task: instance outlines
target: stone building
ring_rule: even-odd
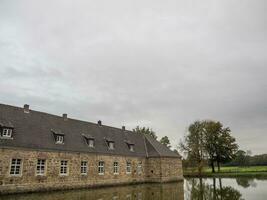
[[[0,104],[0,193],[9,193],[33,191],[65,189],[94,187],[108,185],[141,183],[154,182],[166,182],[183,180],[181,159],[179,155],[149,136],[139,134],[126,130],[124,126],[121,129],[103,125],[100,120],[97,124],[68,118],[67,114],[58,116],[37,111],[30,110],[27,104],[22,108]]]

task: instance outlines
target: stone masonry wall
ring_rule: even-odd
[[[91,187],[104,185],[125,184],[147,182],[156,182],[177,180],[182,179],[180,159],[170,158],[151,158],[147,159],[142,157],[134,157],[116,156],[82,153],[56,152],[51,152],[7,149],[1,148],[0,151],[0,193],[9,193],[33,191],[49,190],[73,188]],[[20,176],[10,176],[10,163],[13,158],[22,159],[22,172]],[[36,176],[36,169],[37,159],[46,159],[46,171],[44,176]],[[68,160],[68,175],[60,176],[60,164],[61,160]],[[81,175],[81,161],[88,161],[88,175]],[[98,175],[98,161],[105,161],[105,171],[104,175]],[[116,161],[119,163],[119,174],[114,176],[113,169],[113,162]],[[126,174],[126,163],[127,161],[131,162],[132,170],[130,174]],[[137,169],[138,163],[142,163],[142,170],[139,174]]]
[[[174,158],[148,158],[147,161],[146,165],[145,172],[147,179],[148,182],[166,182],[182,180],[183,178],[182,166],[182,162],[180,159]]]

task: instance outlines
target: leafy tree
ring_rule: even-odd
[[[214,162],[217,162],[218,171],[220,171],[220,165],[221,163],[225,163],[230,161],[233,159],[238,148],[238,146],[235,141],[235,138],[231,136],[231,132],[229,128],[223,128],[223,126],[220,122],[210,121],[203,121],[205,142],[204,143],[205,149],[208,155],[209,161],[212,168],[212,172],[215,172],[214,166]]]
[[[214,173],[215,172],[215,168],[214,163],[216,162],[216,158],[218,145],[218,140],[222,126],[222,124],[218,122],[210,121],[205,121],[203,122],[204,130],[205,144],[204,142],[206,152],[207,152],[209,160],[209,162],[212,168],[212,172]]]
[[[218,140],[218,147],[216,153],[216,159],[217,163],[218,171],[220,171],[220,164],[228,162],[234,159],[235,154],[238,149],[238,146],[234,137],[232,136],[231,135],[231,130],[228,128],[223,128],[220,133]]]
[[[236,155],[234,161],[235,162],[240,166],[246,166],[248,163],[248,159],[246,158],[248,158],[245,151],[241,150],[240,150],[236,152]]]
[[[213,121],[197,121],[189,126],[189,134],[185,137],[184,142],[180,143],[180,148],[183,152],[187,154],[187,159],[191,160],[191,162],[195,162],[199,172],[200,168],[200,163],[202,166],[204,160],[208,159],[214,173],[215,171],[215,163],[217,163],[218,171],[220,171],[220,165],[227,162],[231,161],[235,156],[238,146],[236,143],[235,138],[231,136],[231,132],[229,128],[224,128],[222,123]]]
[[[149,135],[155,139],[157,139],[157,136],[155,132],[151,129],[146,127],[141,127],[137,126],[134,130],[133,128],[133,132],[142,134]]]
[[[168,137],[166,136],[165,136],[160,139],[160,143],[161,143],[169,148],[171,148],[170,141]]]
[[[196,165],[198,170],[198,174],[201,175],[205,160],[204,138],[203,123],[199,121],[197,121],[195,122],[189,126],[188,130],[188,134],[185,136],[184,141],[181,141],[179,145],[180,150],[186,155],[188,160]]]
[[[235,158],[230,162],[229,161],[229,165],[227,162],[227,165],[234,166],[249,166],[251,163],[253,166],[252,160],[253,156],[252,158],[248,153],[251,153],[248,151],[246,152],[242,150],[238,150],[235,154]]]

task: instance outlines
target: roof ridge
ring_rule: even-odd
[[[146,143],[146,139],[144,135],[143,136],[144,144],[146,155],[147,159],[148,157],[148,152]]]
[[[0,102],[0,120],[8,120],[15,126],[14,138],[12,141],[8,140],[0,140],[0,145],[4,145],[12,147],[20,147],[38,149],[49,149],[69,151],[104,153],[119,155],[132,155],[146,157],[176,157],[174,153],[156,141],[148,136],[137,133],[133,131],[121,129],[116,127],[102,125],[82,120],[69,118],[65,122],[61,116],[40,111],[32,110],[28,113],[23,112],[24,107],[20,107],[2,104]],[[60,146],[55,144],[54,137],[51,136],[51,129],[56,130],[60,130],[65,133],[66,144]],[[92,149],[88,148],[87,144],[84,143],[83,135],[85,132],[95,137],[97,143],[96,148]],[[113,152],[108,151],[103,141],[103,137],[110,137],[117,143],[117,147]],[[125,142],[126,139],[132,142],[137,146],[134,152],[130,152]]]
[[[156,140],[157,139],[155,139],[150,136],[146,134],[144,134],[144,136],[146,139],[146,140],[153,148],[157,153],[160,157],[160,153],[157,149],[156,147],[155,149],[155,147],[150,141],[148,138]]]
[[[30,112],[33,112],[47,115],[53,117],[62,118],[62,116],[55,114],[50,113],[42,111],[30,109]],[[84,120],[82,120],[74,118],[68,117],[68,120],[70,120],[86,123],[90,123],[90,124],[98,126],[98,124],[96,123]],[[23,110],[23,107],[15,106],[13,105],[0,103],[0,106],[6,106],[21,110]],[[101,126],[114,129],[118,130],[122,130],[121,128],[107,125],[102,124]],[[130,130],[126,130],[123,132],[127,132],[134,133],[134,132]]]
[[[157,140],[149,135],[145,135],[146,138],[149,143],[158,154],[161,157],[166,157],[164,156],[170,157],[168,156],[175,157],[180,157],[180,155],[179,154],[175,155],[176,153],[174,152],[166,146],[161,143]],[[169,154],[174,154],[172,155],[168,155],[164,154],[167,152]],[[157,143],[160,146],[156,146]],[[164,149],[159,149],[159,147],[162,148]]]

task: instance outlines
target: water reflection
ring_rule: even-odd
[[[217,178],[208,179],[210,180],[200,178],[200,179],[188,179],[185,185],[187,193],[186,195],[186,199],[197,200],[242,200],[242,194],[236,189],[230,186],[223,186],[221,178],[215,179]]]
[[[164,184],[145,184],[128,186],[114,187],[95,189],[63,191],[44,193],[23,194],[0,196],[0,200],[185,200],[244,200],[242,199],[251,200],[249,199],[258,200],[266,200],[267,192],[267,179],[251,178],[245,178],[207,178],[206,179],[192,178],[187,179],[183,182]]]
[[[79,190],[67,191],[44,193],[23,194],[13,195],[9,195],[0,197],[0,200],[14,200],[12,199],[21,200],[183,200],[184,198],[183,186],[183,182],[176,182],[178,183],[158,184],[145,184],[128,186],[118,187],[113,187],[97,189]]]
[[[242,188],[257,187],[257,183],[256,183],[255,179],[251,178],[247,178],[241,177],[240,178],[236,178],[236,181],[238,185],[244,187]]]

